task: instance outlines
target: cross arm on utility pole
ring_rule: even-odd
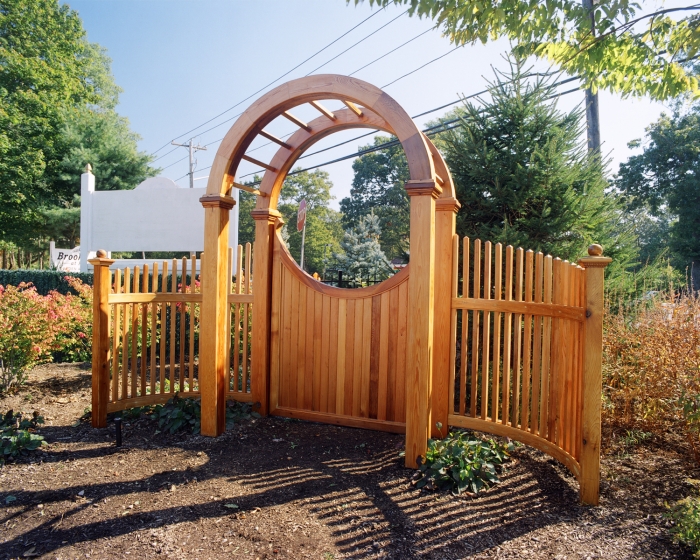
[[[194,188],[194,164],[195,166],[194,153],[197,151],[206,151],[207,147],[205,146],[193,145],[193,139],[191,138],[187,144],[181,144],[174,141],[171,142],[171,146],[172,145],[180,147],[185,147],[189,149],[189,172],[188,174],[190,178],[190,188]]]

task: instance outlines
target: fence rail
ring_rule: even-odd
[[[177,395],[199,397],[199,320],[202,297],[197,256],[137,267],[109,271],[110,260],[102,258],[95,261],[93,361],[98,373],[93,372],[93,410],[101,423],[106,422],[106,413],[164,402]],[[239,245],[237,263],[232,263],[232,248],[229,252],[229,275],[232,279],[228,297],[230,307],[229,322],[231,337],[228,360],[230,365],[227,377],[227,399],[250,401],[250,333],[253,298],[251,276],[251,245],[246,243],[245,249]]]
[[[585,271],[581,266],[537,253],[486,242],[464,238],[461,245],[456,235],[453,242],[452,344],[454,369],[451,373],[448,421],[453,425],[509,436],[544,450],[563,462],[576,476],[580,476],[583,354],[583,324],[586,318],[585,299]]]

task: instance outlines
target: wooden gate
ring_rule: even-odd
[[[289,254],[280,237],[275,236],[273,259],[270,382],[270,414],[397,432],[405,432],[405,396],[408,281],[409,269],[404,269],[389,280],[378,285],[352,290],[336,288],[322,284],[300,270]]]
[[[110,294],[109,259],[96,258],[93,359],[93,425],[105,426],[107,411],[168,399],[176,384],[202,396],[201,433],[214,437],[225,430],[225,398],[251,400],[261,413],[406,433],[405,465],[415,468],[431,434],[436,438],[449,424],[512,437],[541,449],[565,464],[580,480],[582,501],[597,504],[599,484],[603,271],[610,259],[602,256],[602,248],[594,244],[578,266],[528,251],[487,243],[460,241],[455,234],[455,215],[459,208],[450,174],[440,154],[400,106],[384,92],[358,79],[321,74],[280,85],[252,104],[228,131],[217,152],[202,202],[205,212],[205,255],[201,294],[160,293],[152,285],[148,294]],[[299,268],[287,251],[279,231],[284,222],[276,208],[282,186],[293,165],[308,148],[331,133],[351,128],[369,128],[394,134],[406,153],[410,177],[405,187],[410,200],[410,267],[379,285],[352,290],[324,286]],[[139,316],[149,318],[148,302],[161,313],[174,315],[200,312],[197,375],[192,374],[195,350],[172,342],[168,350],[151,348],[149,365],[134,352]],[[232,187],[256,194],[252,309],[251,279],[238,260],[236,292],[231,294],[232,267],[228,246],[228,212],[233,206]],[[247,160],[266,169],[259,187],[236,183],[235,176],[241,160]],[[258,134],[281,147],[267,164],[245,154]],[[263,130],[277,116],[293,121],[299,129],[284,141]],[[322,115],[307,124],[289,112],[303,103],[311,106]],[[183,318],[168,325],[171,339],[186,326]],[[347,108],[331,111],[320,102],[339,101]],[[110,339],[110,315],[121,344]],[[123,305],[122,335],[118,333],[119,305]],[[126,347],[131,336],[131,362]],[[141,337],[147,339],[144,319]]]

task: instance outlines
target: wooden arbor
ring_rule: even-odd
[[[277,303],[285,299],[280,283],[274,281],[275,241],[281,221],[276,205],[284,179],[298,157],[317,141],[334,132],[357,127],[381,129],[397,136],[406,154],[411,178],[405,186],[411,199],[410,222],[411,266],[385,290],[356,290],[351,303],[343,293],[310,285],[302,270],[292,272],[301,302],[302,284],[313,291],[322,312],[325,298],[339,301],[338,308],[348,313],[336,332],[344,335],[341,351],[348,349],[357,356],[344,362],[336,358],[336,409],[307,417],[351,425],[366,425],[382,429],[390,429],[398,423],[369,417],[383,406],[376,393],[392,397],[381,372],[380,344],[392,335],[388,323],[388,305],[402,293],[406,297],[405,333],[400,328],[393,334],[405,344],[404,380],[405,402],[406,465],[416,467],[416,458],[425,452],[432,425],[438,421],[447,426],[450,341],[448,336],[433,337],[436,329],[448,334],[450,327],[451,266],[457,204],[450,175],[439,153],[400,106],[384,92],[366,82],[337,75],[318,75],[288,82],[267,93],[246,110],[229,131],[218,149],[202,203],[205,209],[205,259],[202,271],[203,290],[199,379],[202,397],[202,434],[214,436],[224,431],[227,328],[228,211],[234,206],[230,188],[242,186],[235,183],[236,170],[242,158],[262,165],[267,171],[260,186],[254,217],[256,221],[252,366],[252,401],[259,403],[262,415],[281,410],[301,416],[304,401],[313,409],[320,391],[303,396],[304,370],[295,373],[302,397],[286,408],[280,406],[280,392],[290,387],[282,381],[275,337],[284,337]],[[244,153],[259,134],[281,146],[269,164],[262,164]],[[263,130],[277,116],[284,116],[300,128],[287,141],[281,141]],[[361,316],[371,332],[377,332],[377,343],[368,340],[368,355],[360,351],[366,329],[357,328],[358,338],[349,337],[345,327]],[[320,112],[319,118],[305,124],[288,111],[307,102]],[[319,103],[329,99],[341,100],[347,108],[333,113]],[[312,312],[307,317],[322,316],[319,329],[304,331],[313,346],[313,337],[323,329],[322,313]],[[310,366],[308,379],[315,380],[316,370]],[[387,328],[381,329],[382,308]],[[347,363],[358,373],[351,378]],[[341,393],[340,379],[347,388],[347,394]],[[277,251],[281,264],[285,253]],[[433,377],[434,370],[443,374]],[[270,377],[274,368],[278,375]]]

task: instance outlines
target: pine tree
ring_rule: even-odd
[[[594,242],[602,244],[607,255],[616,259],[610,271],[621,272],[635,255],[632,239],[624,229],[620,207],[613,195],[606,195],[605,167],[598,157],[589,157],[584,141],[581,108],[565,114],[557,109],[556,102],[549,99],[552,91],[545,80],[528,81],[519,62],[510,60],[511,74],[496,73],[496,80],[489,84],[490,100],[481,100],[479,105],[469,102],[456,112],[462,125],[440,136],[437,142],[445,155],[455,183],[457,197],[462,205],[457,217],[457,231],[460,235],[527,248],[572,260],[585,255],[587,246]]]
[[[360,218],[356,227],[350,229],[345,232],[344,237],[340,244],[342,252],[334,255],[338,268],[344,272],[346,277],[358,284],[366,277],[378,280],[387,279],[392,273],[391,265],[381,248],[379,240],[381,235],[381,229],[379,217],[371,213]]]

